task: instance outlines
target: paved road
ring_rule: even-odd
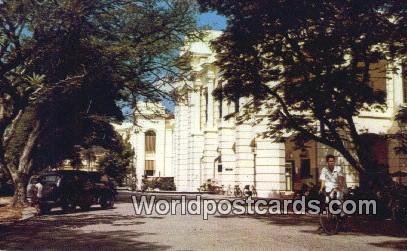
[[[81,212],[70,214],[63,214],[59,211],[54,211],[51,215],[35,217],[27,221],[12,225],[0,225],[0,249],[60,249],[71,250],[86,249],[109,250],[113,249],[140,250],[255,250],[288,250],[303,250],[326,249],[330,250],[347,249],[369,250],[376,249],[407,249],[407,231],[391,224],[390,222],[352,222],[351,232],[334,236],[324,236],[316,233],[317,217],[292,215],[286,216],[213,216],[206,220],[202,220],[202,215],[168,215],[164,216],[156,215],[141,215],[135,216],[132,204],[123,202],[117,204],[113,210],[101,210],[96,207],[88,212]]]

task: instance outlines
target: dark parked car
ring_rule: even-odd
[[[66,212],[74,211],[78,205],[83,210],[89,210],[90,206],[96,204],[100,204],[102,208],[109,208],[113,207],[116,194],[115,184],[107,177],[98,172],[90,172],[70,170],[61,170],[57,171],[45,172],[39,175],[32,177],[27,188],[28,200],[35,198],[35,183],[40,182],[43,186],[42,198],[38,201],[40,213],[48,213],[52,207],[61,207]]]

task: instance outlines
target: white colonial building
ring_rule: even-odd
[[[297,150],[291,140],[288,134],[284,142],[276,143],[271,139],[260,136],[267,128],[266,121],[259,123],[248,121],[242,124],[237,124],[233,116],[226,121],[225,116],[238,112],[246,101],[242,98],[237,102],[217,101],[211,93],[219,84],[219,70],[214,64],[216,56],[209,46],[211,40],[222,34],[218,31],[209,31],[203,41],[188,42],[181,52],[190,58],[193,71],[189,82],[178,83],[177,90],[180,97],[175,106],[174,117],[167,113],[162,105],[139,102],[135,116],[136,126],[132,122],[114,126],[122,134],[130,134],[130,141],[136,151],[134,165],[139,182],[143,176],[174,177],[177,190],[196,192],[201,185],[209,179],[227,187],[238,185],[242,188],[246,185],[254,186],[259,196],[269,197],[279,193],[288,193],[305,183],[317,183],[320,170],[325,164],[325,157],[329,152],[339,157],[337,162],[345,168],[348,186],[358,184],[358,175],[338,153],[317,142],[307,142],[305,148]],[[397,72],[385,71],[393,66],[382,61],[372,75],[374,88],[384,90],[387,94],[387,109],[383,112],[363,112],[355,119],[358,129],[371,137],[371,151],[376,161],[389,169],[390,173],[401,171],[407,172],[407,156],[395,155],[394,149],[396,143],[374,135],[383,135],[396,132],[399,128],[394,120],[394,116],[401,106],[407,105],[407,94],[406,81],[402,79],[401,69]],[[261,117],[263,114],[254,114],[253,117]]]
[[[339,154],[321,144],[309,141],[304,149],[296,150],[288,135],[286,142],[276,143],[271,139],[260,137],[261,133],[267,130],[266,121],[256,124],[251,121],[241,124],[235,123],[234,118],[227,120],[223,117],[238,111],[246,101],[242,98],[236,103],[224,101],[220,102],[213,97],[212,93],[219,83],[219,71],[214,64],[216,56],[209,46],[209,41],[222,34],[217,31],[209,31],[204,41],[196,41],[188,43],[185,47],[183,52],[190,57],[193,73],[189,82],[179,84],[178,92],[182,97],[176,105],[174,115],[174,171],[177,189],[183,191],[196,191],[208,179],[215,180],[220,184],[227,186],[238,184],[241,188],[245,185],[252,185],[256,187],[259,196],[270,196],[276,192],[292,191],[293,187],[307,182],[318,183],[319,171],[325,164],[325,156],[329,153]],[[379,71],[371,72],[375,78],[374,87],[386,91],[387,95],[387,109],[383,112],[363,112],[356,120],[358,129],[368,134],[377,135],[382,135],[395,132],[398,128],[394,120],[394,116],[399,107],[407,103],[407,95],[405,83],[402,78],[401,70],[395,73],[390,71]],[[378,163],[388,167],[390,172],[407,171],[407,157],[394,155],[394,143],[372,136],[372,151]],[[346,162],[343,158],[338,157],[339,164],[345,167],[348,185],[358,184],[358,175]],[[393,66],[383,62],[377,67],[385,69]],[[377,74],[387,74],[386,77]]]
[[[143,177],[147,177],[151,176],[158,177],[174,177],[174,166],[172,161],[173,153],[173,132],[172,134],[174,118],[166,111],[163,105],[155,103],[138,102],[137,108],[134,114],[134,118],[135,122],[125,122],[119,125],[115,124],[113,125],[115,128],[124,138],[129,137],[130,142],[135,152],[132,168],[136,176],[137,183],[139,188]]]

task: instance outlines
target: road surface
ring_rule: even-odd
[[[83,250],[91,249],[102,250],[118,249],[123,250],[269,250],[311,250],[320,249],[329,250],[352,249],[364,250],[385,249],[407,249],[407,230],[386,221],[367,222],[360,219],[351,219],[350,232],[344,233],[334,236],[319,235],[317,231],[318,218],[314,216],[296,215],[250,216],[246,215],[212,216],[207,220],[203,220],[201,215],[135,215],[132,203],[122,202],[116,204],[114,209],[102,210],[96,206],[87,212],[78,212],[70,214],[63,214],[58,210],[54,210],[51,215],[37,216],[30,219],[16,224],[0,225],[0,249],[50,249]]]

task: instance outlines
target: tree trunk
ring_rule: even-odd
[[[28,182],[28,178],[31,171],[32,165],[32,152],[35,146],[35,144],[40,132],[40,123],[37,121],[33,129],[30,134],[24,147],[20,158],[18,167],[16,172],[11,171],[16,169],[8,166],[9,171],[12,175],[15,188],[15,193],[13,199],[12,205],[15,206],[23,205],[26,201],[26,187]]]
[[[23,173],[18,173],[15,179],[13,179],[14,184],[14,188],[15,190],[12,202],[12,206],[15,207],[23,206],[26,202],[26,189],[28,181],[28,175],[27,175]]]
[[[386,170],[381,169],[372,161],[372,157],[369,152],[367,147],[361,147],[357,150],[345,149],[340,152],[354,169],[358,171],[359,175],[359,183],[360,187],[369,189],[372,184],[375,184],[381,187],[385,184],[388,184],[391,180],[390,176]]]

